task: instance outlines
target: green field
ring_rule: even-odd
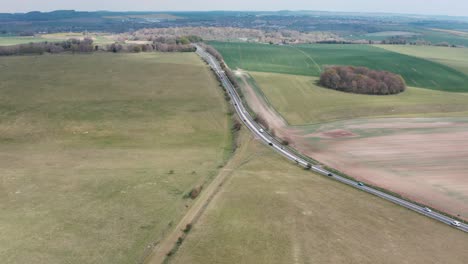
[[[414,27],[405,27],[394,30],[376,32],[358,35],[346,35],[345,38],[353,40],[363,40],[361,39],[379,41],[390,39],[392,37],[400,37],[406,39],[408,43],[422,40],[430,42],[433,44],[436,44],[445,42],[454,45],[463,46],[468,47],[468,35],[462,31],[437,29]]]
[[[0,36],[0,46],[5,46],[21,44],[25,44],[33,42],[43,42],[48,40],[41,37],[34,37],[36,36],[29,37],[9,36]]]
[[[397,95],[381,96],[350,94],[316,86],[317,78],[304,76],[269,73],[251,72],[252,76],[263,93],[276,110],[292,125],[300,125],[366,117],[379,117],[383,116],[400,117],[409,117],[413,116],[424,117],[451,116],[468,116],[468,93],[451,93],[411,87],[403,93]]]
[[[231,153],[232,140],[228,110],[217,81],[209,69],[196,54],[147,54],[46,55],[38,56],[5,57],[0,60],[0,257],[2,263],[36,263],[40,264],[71,263],[139,263],[151,243],[156,242],[184,215],[192,200],[183,198],[193,187],[213,178]]]
[[[468,75],[468,48],[450,48],[446,47],[424,46],[395,45],[380,45],[377,47],[381,47],[390,51],[404,54],[434,61],[439,63],[444,64]]]
[[[242,140],[241,146],[236,155],[238,166],[215,200],[209,206],[206,212],[195,225],[170,263],[254,263],[258,264],[295,263],[465,263],[468,256],[465,246],[468,242],[468,236],[462,232],[396,205],[326,178],[301,169],[281,157],[250,137]]]
[[[249,71],[280,73],[311,76],[318,76],[323,68],[327,65],[346,65],[363,66],[378,70],[385,70],[400,74],[404,77],[408,85],[417,87],[456,92],[463,92],[468,91],[468,75],[442,64],[406,55],[367,45],[320,45],[280,46],[263,44],[211,42],[213,46],[221,52],[228,65],[233,69],[240,68]]]

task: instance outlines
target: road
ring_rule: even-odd
[[[312,171],[353,187],[368,193],[372,194],[416,212],[439,221],[465,232],[468,232],[468,225],[460,222],[460,226],[453,226],[455,220],[439,213],[429,210],[424,207],[407,201],[383,192],[368,186],[362,185],[357,182],[338,175],[317,166],[310,164],[307,160],[291,151],[287,148],[283,146],[280,142],[263,130],[261,126],[254,120],[245,107],[239,95],[233,85],[230,81],[217,60],[198,45],[194,45],[197,47],[197,54],[203,58],[211,67],[219,79],[231,98],[231,102],[240,118],[247,128],[259,138],[265,144],[286,158],[296,163],[301,167],[308,168]]]

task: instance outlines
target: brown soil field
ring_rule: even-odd
[[[296,147],[308,155],[359,180],[390,190],[416,201],[468,220],[468,119],[462,119],[450,121],[434,119],[421,119],[409,118],[407,119],[382,119],[350,121],[327,124],[317,127],[318,132],[300,137],[296,137]],[[357,135],[353,137],[346,136],[337,137],[344,134]],[[344,130],[335,130],[335,126],[340,127]]]

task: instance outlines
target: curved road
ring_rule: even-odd
[[[219,62],[211,55],[198,45],[195,45],[197,49],[197,54],[203,58],[211,67],[219,79],[231,98],[231,102],[240,118],[247,127],[249,129],[264,143],[268,145],[274,150],[283,156],[292,161],[305,168],[309,168],[310,170],[328,177],[353,187],[372,194],[414,211],[463,231],[468,232],[468,225],[463,223],[458,226],[453,225],[455,220],[439,213],[428,210],[423,207],[399,198],[380,191],[371,187],[361,185],[357,182],[340,176],[326,170],[320,167],[312,165],[304,159],[286,148],[273,137],[263,130],[259,124],[254,121],[244,106],[236,90],[221,67]]]

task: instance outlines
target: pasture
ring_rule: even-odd
[[[426,117],[449,116],[468,116],[468,93],[451,93],[411,87],[401,94],[384,96],[350,94],[316,86],[317,78],[305,76],[269,73],[250,72],[260,89],[275,109],[287,120],[290,125],[300,125],[366,117],[409,117],[413,116]]]
[[[147,250],[178,222],[193,202],[184,197],[193,187],[211,180],[232,153],[232,140],[228,110],[218,83],[212,73],[196,54],[164,54],[158,53],[136,54],[100,54],[89,55],[55,55],[8,57],[2,58],[0,64],[0,257],[4,264],[23,263],[53,264],[64,263],[138,263]]]
[[[238,159],[238,168],[233,171],[230,179],[208,207],[206,212],[194,226],[170,263],[256,263],[261,264],[292,263],[465,263],[468,256],[465,246],[468,242],[468,237],[464,233],[403,208],[321,176],[316,175],[295,166],[249,136],[244,134],[238,151],[234,157]]]
[[[279,73],[310,76],[319,76],[324,67],[328,65],[343,65],[364,66],[376,70],[386,70],[402,75],[409,86],[455,92],[467,92],[468,75],[442,64],[394,52],[368,45],[331,45],[317,44],[293,46],[284,46],[248,43],[210,42],[220,52],[231,69],[239,68],[249,71]]]

